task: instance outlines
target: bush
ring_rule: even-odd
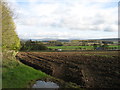
[[[25,50],[29,51],[36,50],[47,50],[48,48],[41,43],[36,42],[29,40],[31,41],[24,42],[26,43],[21,43],[21,50]]]

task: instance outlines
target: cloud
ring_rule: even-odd
[[[39,31],[43,29],[43,27],[47,29],[43,30],[42,32],[44,33],[39,34],[44,37],[48,35],[50,35],[50,37],[82,37],[83,31],[90,31],[88,32],[94,31],[98,32],[98,31],[103,33],[104,32],[116,32],[118,31],[117,27],[118,27],[117,23],[118,21],[118,17],[117,4],[118,0],[103,0],[105,1],[99,0],[101,1],[95,0],[90,0],[92,1],[84,0],[74,0],[76,1],[70,0],[28,0],[28,2],[27,3],[23,3],[25,2],[24,0],[22,1],[14,0],[14,1],[19,9],[20,8],[17,12],[18,12],[20,16],[16,21],[18,25],[20,25],[28,27],[34,27],[34,32],[38,33]],[[77,31],[81,31],[82,34],[75,34],[73,35],[67,32],[66,31],[66,35],[62,35],[61,31],[60,29],[66,29],[70,31],[68,32],[72,32],[72,31],[77,33]],[[40,36],[36,34],[32,35],[32,34],[30,35],[35,37]],[[26,28],[21,28],[24,29],[24,32],[29,30],[26,30]],[[23,32],[20,32],[20,28],[18,33],[24,34],[23,33]],[[53,34],[47,32],[51,32],[52,30],[54,31]],[[56,30],[57,33],[55,33],[55,29]],[[30,36],[27,33],[25,36],[27,35]],[[57,28],[61,28],[59,29],[56,29]],[[104,33],[102,36],[105,35]],[[39,29],[39,30],[37,29],[38,27]],[[92,35],[89,36],[92,37]],[[46,33],[45,31],[46,30]]]
[[[30,12],[29,15],[31,16],[28,16],[29,18],[24,19],[24,24],[32,25],[43,25],[47,26],[54,25],[64,27],[66,27],[73,30],[73,29],[82,30],[95,30],[96,28],[99,29],[99,26],[100,28],[101,24],[105,24],[105,26],[107,26],[106,24],[113,25],[113,23],[116,24],[118,18],[117,17],[117,8],[110,8],[104,9],[99,7],[102,7],[99,5],[102,5],[98,3],[96,7],[96,5],[91,6],[87,6],[83,4],[78,3],[74,3],[71,5],[58,3],[54,3],[34,4],[33,3],[29,6],[29,10],[28,11]],[[105,29],[103,28],[102,28],[103,30]],[[32,23],[35,22],[37,23]],[[27,9],[26,11],[27,13]],[[32,14],[30,13],[32,12]]]
[[[96,26],[98,30],[102,30],[100,29],[102,28],[102,29],[103,31],[106,27],[103,28],[101,26],[101,28],[98,28],[102,25],[100,24],[104,24],[104,26],[108,26],[108,25],[110,26],[114,24],[116,25],[117,28],[117,25],[116,24],[118,17],[117,19],[117,8],[107,9],[102,9],[97,7],[99,6],[94,6],[88,7],[77,4],[76,4],[72,7],[71,8],[70,13],[67,17],[67,14],[64,18],[64,23],[63,21],[62,26],[74,29],[81,30],[92,30],[92,27],[94,31],[95,30]],[[116,14],[113,13],[115,13],[116,11]]]

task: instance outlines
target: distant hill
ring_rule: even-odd
[[[120,41],[120,38],[111,38],[107,39],[99,39],[101,40],[112,41]]]
[[[94,40],[99,40],[106,41],[119,42],[120,40],[120,38],[108,38],[104,39],[91,39]]]
[[[55,39],[49,38],[46,38],[42,39],[29,39],[27,40],[38,41],[47,42],[53,40],[63,42],[70,42],[72,40],[96,40],[109,41],[115,41],[113,42],[118,41],[120,41],[120,38],[112,38],[100,39]],[[28,39],[21,39],[25,41]]]
[[[69,42],[71,40],[58,40],[56,41],[63,42]]]

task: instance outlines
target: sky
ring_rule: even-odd
[[[68,39],[92,39],[111,38],[117,38],[118,36],[118,0],[7,0],[14,11],[15,15],[16,16],[14,20],[16,24],[16,31],[18,35],[21,39]]]

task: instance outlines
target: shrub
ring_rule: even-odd
[[[47,50],[48,48],[41,43],[36,42],[29,40],[31,41],[26,41],[25,43],[21,43],[21,50],[28,50],[26,51],[35,50]]]

